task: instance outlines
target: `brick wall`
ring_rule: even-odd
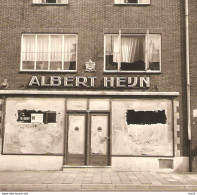
[[[151,5],[147,6],[132,6],[114,5],[112,0],[69,0],[69,4],[65,6],[52,6],[32,5],[32,0],[11,0],[7,1],[1,1],[1,11],[0,26],[2,26],[0,40],[0,83],[4,79],[8,79],[9,89],[16,89],[25,90],[29,88],[22,86],[28,84],[30,78],[34,75],[38,76],[43,75],[47,76],[54,74],[46,73],[42,74],[38,73],[23,73],[19,72],[21,41],[21,33],[78,33],[78,70],[77,74],[58,73],[58,75],[72,75],[97,76],[96,86],[98,90],[104,76],[119,76],[116,74],[111,74],[103,73],[104,49],[104,33],[118,33],[119,28],[124,33],[145,33],[148,28],[151,33],[161,33],[162,37],[162,70],[161,74],[149,74],[151,81],[151,86],[149,91],[173,91],[180,92],[181,95],[179,99],[180,105],[179,109],[180,119],[180,150],[181,155],[187,155],[187,140],[186,117],[183,113],[186,113],[185,105],[186,107],[185,72],[185,58],[184,17],[184,2],[181,0],[151,0]],[[96,64],[96,73],[86,73],[84,69],[84,64],[91,58]],[[126,76],[147,76],[144,74],[133,74],[118,74]],[[67,90],[64,88],[58,88],[58,90]],[[154,88],[157,84],[158,89]],[[56,87],[51,90],[57,90]]]

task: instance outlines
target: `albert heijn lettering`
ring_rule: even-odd
[[[51,76],[47,77],[42,75],[39,79],[37,76],[33,76],[29,82],[29,86],[46,87],[95,87],[95,85],[97,77],[93,77],[75,76],[77,77],[69,76],[62,76],[64,77],[56,76]],[[150,86],[150,78],[148,77],[104,77],[103,80],[103,86],[101,87],[108,88],[149,88]]]

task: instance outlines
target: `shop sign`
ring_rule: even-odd
[[[75,76],[77,77],[71,76],[62,76],[64,77],[58,76],[51,76],[47,77],[42,75],[39,79],[37,76],[33,76],[30,81],[29,84],[30,87],[34,86],[37,87],[86,87],[90,87],[94,88],[97,77],[93,77]],[[107,88],[149,88],[150,86],[150,77],[104,77],[102,82],[102,87]]]

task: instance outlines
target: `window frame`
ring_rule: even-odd
[[[67,0],[67,3],[41,3],[43,2],[39,3],[34,2],[34,0],[32,0],[32,4],[37,5],[67,5],[69,0]]]
[[[21,43],[20,60],[20,72],[57,72],[62,73],[64,72],[75,73],[77,72],[78,58],[78,34],[55,34],[41,33],[36,34],[24,33],[23,35],[22,33],[21,39]],[[75,35],[76,37],[76,69],[74,70],[49,70],[50,66],[49,65],[50,61],[48,61],[48,70],[36,70],[36,65],[37,59],[35,55],[34,66],[34,70],[27,69],[23,69],[23,62],[22,58],[23,46],[23,41],[24,35],[35,35],[35,53],[37,49],[37,36],[42,35],[46,35],[50,37],[52,35],[62,35],[63,37],[67,35],[69,36],[70,35],[70,36]],[[49,39],[49,49],[50,47],[51,42]],[[64,44],[64,39],[61,41],[63,41],[62,43]],[[62,63],[63,65],[63,60]]]
[[[162,62],[162,37],[161,33],[149,33],[152,35],[160,35],[161,39],[160,46],[160,69],[158,70],[121,70],[119,69],[121,66],[121,62],[118,62],[118,66],[118,70],[107,70],[106,67],[106,36],[116,35],[121,36],[145,36],[145,67],[147,67],[148,61],[148,53],[150,52],[147,52],[148,48],[147,47],[147,43],[148,39],[147,38],[147,34],[145,33],[127,33],[122,33],[121,35],[117,33],[109,33],[111,34],[105,33],[104,36],[104,73],[146,73],[150,74],[157,73],[161,73],[162,69],[161,70]],[[119,51],[121,52],[121,50]],[[121,53],[120,54],[121,57]]]
[[[116,3],[116,0],[114,0],[114,4],[117,5],[150,5],[151,4],[151,0],[148,2],[150,3],[139,3],[139,0],[138,1],[138,3],[128,3],[130,2],[122,3]],[[127,1],[128,1],[129,0],[127,0]]]

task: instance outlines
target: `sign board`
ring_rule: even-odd
[[[41,114],[33,113],[31,115],[31,122],[34,123],[43,123],[44,115],[45,114]]]

